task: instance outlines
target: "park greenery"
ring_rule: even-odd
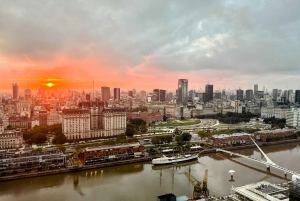
[[[215,119],[219,120],[219,122],[227,124],[237,124],[243,122],[249,122],[251,118],[258,118],[259,116],[252,113],[251,112],[241,113],[228,112],[225,114],[220,113],[216,114],[204,115],[200,115],[196,116],[196,118],[203,119],[209,118],[210,119]]]
[[[54,141],[58,142],[60,142],[56,144],[62,144],[66,142],[65,136],[62,133],[62,128],[61,124],[53,124],[55,125],[45,126],[34,126],[31,130],[23,132],[23,137],[25,141],[29,144],[38,144],[43,143],[47,141],[47,135],[55,135]]]
[[[266,124],[271,124],[271,127],[274,128],[281,128],[281,129],[285,127],[286,123],[286,119],[282,118],[282,119],[275,118],[274,116],[270,118],[266,118],[262,121]]]
[[[177,141],[177,145],[181,145],[185,144],[191,140],[191,134],[187,133],[183,133],[182,135],[177,135],[175,138],[176,143]]]
[[[168,144],[172,142],[173,138],[171,135],[163,135],[161,136],[155,136],[151,139],[151,143],[155,145],[163,144],[168,143]]]
[[[128,124],[127,122],[126,133],[125,131],[126,136],[130,136],[131,137],[136,134],[139,133],[146,133],[147,131],[147,127],[146,123],[143,119],[139,118],[133,118],[135,119],[130,119]]]
[[[194,120],[192,121],[175,121],[167,123],[163,123],[163,124],[156,125],[156,127],[164,127],[179,126],[186,126],[198,124],[202,121],[198,120]]]
[[[110,146],[121,144],[128,143],[138,142],[138,139],[134,137],[130,138],[127,138],[125,134],[120,134],[118,135],[117,135],[116,139],[105,140],[104,142],[99,143],[83,144],[79,144],[76,146],[76,150],[82,149],[88,147],[97,147],[105,145]]]

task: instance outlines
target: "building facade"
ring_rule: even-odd
[[[209,101],[213,100],[213,85],[211,85],[207,84],[206,86],[205,84],[205,88],[206,100],[205,102],[209,102]]]
[[[106,101],[105,102],[109,101],[110,97],[110,87],[101,87],[101,91],[102,101]]]
[[[76,139],[99,138],[114,137],[126,131],[126,113],[124,108],[108,107],[104,107],[104,103],[99,102],[99,104],[94,105],[90,107],[81,109],[71,109],[63,110],[62,115],[62,129],[67,139]]]
[[[12,86],[13,94],[13,98],[14,100],[18,100],[19,98],[19,84],[17,83],[13,83]]]
[[[120,88],[114,88],[114,101],[120,101]]]
[[[178,82],[177,98],[177,102],[182,104],[186,104],[188,100],[188,80],[186,79],[179,79]]]
[[[21,131],[19,130],[6,130],[2,132],[0,132],[0,150],[9,149],[13,149],[22,147],[23,141],[23,136]]]

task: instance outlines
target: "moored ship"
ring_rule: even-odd
[[[189,154],[185,155],[178,155],[170,157],[168,157],[164,155],[162,157],[155,159],[152,160],[152,165],[160,165],[171,164],[183,162],[196,159],[198,158],[198,155],[194,155]]]

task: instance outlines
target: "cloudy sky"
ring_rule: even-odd
[[[93,78],[97,89],[102,86],[119,87],[125,90],[133,88],[151,90],[156,87],[175,91],[179,77],[189,79],[189,88],[203,89],[206,83],[214,84],[214,88],[253,88],[253,84],[258,83],[261,90],[264,85],[269,91],[273,88],[290,89],[300,89],[300,72],[299,62],[300,54],[300,1],[288,0],[274,0],[270,1],[258,0],[244,0],[170,1],[142,1],[138,0],[118,1],[78,1],[74,0],[60,1],[0,0],[0,16],[0,89],[11,89],[11,83],[15,82],[20,83],[20,88],[25,88],[28,81],[29,88],[36,89],[41,85],[51,81],[59,88],[91,89]]]

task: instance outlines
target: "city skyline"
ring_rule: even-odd
[[[204,88],[207,83],[211,83],[217,88],[231,88],[252,89],[253,84],[260,83],[270,90],[274,88],[287,88],[296,89],[300,87],[297,83],[299,71],[298,62],[298,24],[300,3],[292,1],[253,2],[245,1],[234,2],[230,1],[215,1],[203,2],[193,1],[188,4],[177,1],[165,3],[159,2],[145,2],[134,4],[99,1],[89,2],[76,2],[64,1],[58,6],[54,3],[47,1],[26,3],[10,1],[0,9],[0,17],[7,20],[1,22],[0,35],[0,78],[1,82],[0,90],[11,90],[11,83],[19,83],[21,89],[28,83],[29,88],[36,90],[42,85],[54,86],[58,89],[92,89],[92,80],[95,80],[95,86],[99,87],[103,86],[120,87],[126,90],[135,88],[139,90],[144,89],[149,91],[155,88],[161,88],[161,84],[165,90],[175,90],[177,79],[184,78],[189,80],[190,86],[196,89]]]

